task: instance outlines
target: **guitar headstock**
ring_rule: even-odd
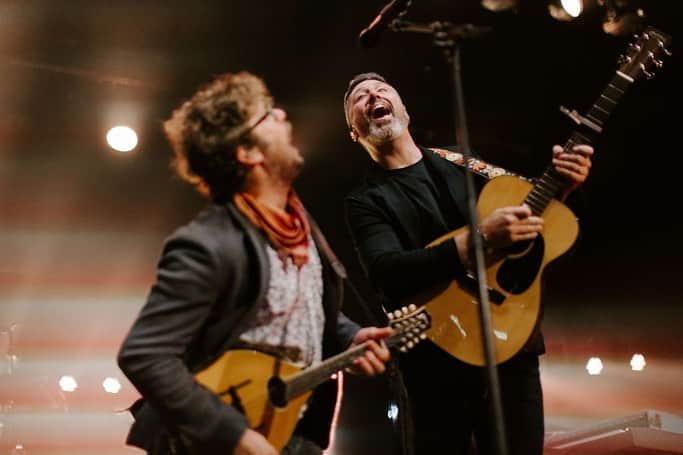
[[[411,304],[410,305],[386,314],[389,320],[389,326],[393,329],[395,333],[392,337],[401,352],[406,352],[411,349],[421,341],[426,338],[426,332],[431,326],[431,319],[424,308]]]
[[[654,72],[663,66],[663,58],[671,55],[671,53],[667,48],[672,40],[670,36],[652,27],[646,27],[644,31],[635,36],[635,40],[629,44],[625,54],[621,56],[619,61],[620,67],[617,71],[635,80],[643,76],[650,80],[654,76]]]

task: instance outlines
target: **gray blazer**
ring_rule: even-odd
[[[165,241],[157,272],[157,278],[144,305],[118,352],[118,365],[143,397],[130,408],[136,419],[128,436],[127,443],[146,449],[149,453],[167,453],[169,434],[179,438],[201,454],[230,453],[249,423],[238,410],[224,403],[215,395],[195,382],[193,374],[214,361],[221,353],[235,345],[247,319],[254,312],[257,302],[265,298],[269,279],[269,266],[265,248],[267,240],[233,205],[211,205],[189,223],[177,230]],[[343,278],[325,254],[324,239],[316,228],[314,234],[323,266],[325,327],[322,354],[326,357],[345,350],[360,327],[340,313],[343,289]],[[325,397],[319,398],[314,394],[303,423],[308,436],[325,448],[334,404],[334,392],[327,384]]]

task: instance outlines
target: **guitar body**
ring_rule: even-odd
[[[483,188],[477,203],[477,211],[480,219],[485,218],[498,208],[527,204],[534,214],[544,219],[543,233],[531,242],[521,242],[488,263],[485,270],[496,361],[500,363],[507,360],[521,350],[535,329],[540,311],[541,275],[546,265],[567,251],[575,241],[578,234],[577,220],[571,211],[555,198],[567,182],[555,171],[554,166],[550,166],[534,184],[514,176],[503,175],[490,180]],[[449,282],[408,299],[405,307],[392,313],[396,315],[409,315],[423,312],[430,322],[425,336],[453,356],[467,363],[482,366],[486,361],[480,325],[478,284],[475,277],[469,276],[458,282]],[[602,132],[605,122],[631,84],[641,77],[652,78],[656,70],[663,65],[661,58],[672,54],[667,48],[672,38],[667,34],[648,26],[639,34],[621,58],[619,67],[612,79],[585,115],[563,107],[559,110],[578,125],[563,147],[564,153],[572,153],[575,145],[593,143],[592,139]],[[464,227],[432,241],[427,247],[448,241],[468,228]]]
[[[249,426],[263,435],[276,449],[281,450],[291,437],[303,408],[312,392],[308,391],[292,399],[283,407],[276,407],[269,401],[268,382],[274,376],[284,378],[298,373],[301,368],[266,354],[251,350],[232,350],[226,352],[208,367],[195,375],[195,379],[217,395],[226,403],[235,407],[245,415],[249,422]]]
[[[312,392],[317,386],[330,379],[331,375],[353,365],[354,360],[364,354],[368,348],[368,341],[354,346],[313,366],[304,369],[273,356],[249,349],[228,350],[210,365],[194,375],[196,381],[218,396],[223,402],[235,408],[247,418],[250,428],[260,433],[279,451],[285,446],[291,437]],[[389,322],[395,333],[384,339],[387,346],[405,351],[426,338],[425,331],[429,326],[429,317],[420,311],[415,314],[395,318]]]
[[[565,205],[553,199],[542,214],[544,221],[543,234],[523,251],[509,254],[486,267],[486,276],[489,293],[492,327],[494,334],[496,359],[497,363],[505,361],[521,350],[536,327],[540,309],[540,278],[544,267],[569,249],[575,241],[578,234],[578,224],[575,216]],[[408,303],[424,306],[431,319],[431,328],[426,331],[427,338],[452,355],[464,362],[475,365],[486,365],[480,326],[479,302],[476,282],[472,281],[469,285],[453,281],[416,297]],[[513,176],[500,176],[488,182],[481,191],[477,206],[478,215],[481,220],[500,207],[520,205],[531,190],[533,184]],[[432,246],[451,239],[468,227],[464,227],[440,237],[427,246]]]

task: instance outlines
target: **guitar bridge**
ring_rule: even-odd
[[[246,380],[236,385],[231,386],[225,390],[217,392],[218,396],[223,397],[226,395],[230,396],[231,400],[231,405],[235,407],[239,411],[243,414],[245,414],[245,409],[238,393],[239,389],[250,384],[251,382],[250,380]]]

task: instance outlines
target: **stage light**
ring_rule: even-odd
[[[63,376],[59,379],[59,385],[62,390],[66,392],[71,392],[75,391],[78,387],[78,383],[77,382],[73,376],[65,376],[67,375]]]
[[[482,0],[481,4],[485,8],[491,11],[497,12],[502,11],[510,10],[516,8],[518,4],[518,0]]]
[[[580,16],[584,10],[584,4],[583,0],[556,0],[550,2],[548,5],[548,9],[551,16],[557,20],[566,21],[572,20]]]
[[[645,368],[646,362],[644,356],[641,354],[636,353],[632,357],[630,362],[631,368],[634,371],[641,371]]]
[[[598,0],[599,5],[604,8],[603,30],[607,33],[613,35],[629,35],[635,33],[641,29],[645,15],[644,11],[634,1],[622,0]]]
[[[103,380],[102,385],[104,389],[107,393],[110,393],[115,394],[119,392],[121,388],[121,385],[118,379],[112,377],[108,377]]]
[[[588,361],[586,365],[586,370],[588,371],[589,375],[600,375],[603,368],[602,360],[598,357],[591,357]]]
[[[117,126],[110,129],[106,136],[107,143],[115,150],[122,152],[128,152],[132,150],[136,147],[138,140],[137,135],[132,128],[125,126]]]

